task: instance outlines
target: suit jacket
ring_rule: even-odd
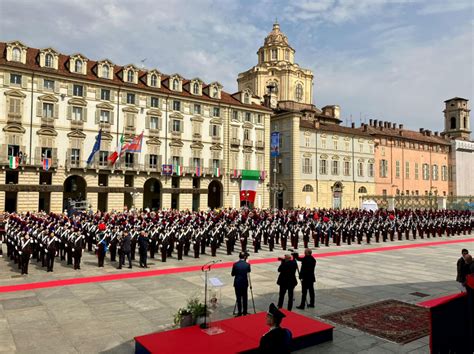
[[[277,282],[278,285],[288,288],[294,288],[297,284],[296,273],[297,269],[297,265],[295,260],[290,260],[288,261],[282,261],[278,269],[279,275]]]
[[[131,252],[131,237],[128,233],[127,235],[123,237],[121,247],[122,247],[122,251],[127,253],[130,252]]]
[[[148,249],[148,245],[149,241],[148,237],[147,237],[140,235],[138,238],[138,243],[141,251],[145,250],[146,251]]]
[[[259,348],[259,353],[264,354],[285,354],[290,353],[291,336],[291,332],[289,330],[279,327],[277,327],[272,329],[261,337]]]
[[[303,281],[308,282],[315,282],[315,270],[316,262],[315,258],[310,255],[309,256],[299,257],[299,256],[294,258],[296,259],[302,263],[300,274],[299,278]]]
[[[234,287],[239,288],[244,288],[248,287],[248,278],[247,274],[251,272],[251,268],[249,263],[248,263],[243,260],[239,260],[233,264],[231,275],[234,276]]]

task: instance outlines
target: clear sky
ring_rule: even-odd
[[[34,48],[51,47],[65,54],[81,53],[94,60],[107,58],[120,65],[132,63],[150,69],[155,68],[166,74],[179,73],[187,78],[199,77],[206,82],[220,81],[227,92],[236,92],[236,76],[257,63],[256,53],[276,18],[296,52],[296,61],[303,67],[311,69],[315,75],[314,103],[319,107],[329,104],[340,104],[344,122],[351,119],[358,124],[362,120],[373,118],[402,123],[415,130],[420,127],[442,131],[444,100],[457,96],[473,99],[474,37],[473,0],[303,0],[299,1],[175,0],[66,0],[0,0],[0,40],[7,41],[17,39]]]

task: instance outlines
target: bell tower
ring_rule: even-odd
[[[466,140],[470,140],[470,116],[468,106],[468,100],[460,97],[456,97],[445,101],[445,105],[444,114],[445,124],[444,133],[452,138],[458,138]]]

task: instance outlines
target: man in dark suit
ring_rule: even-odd
[[[312,254],[311,248],[305,248],[305,257],[299,257],[298,253],[293,253],[294,259],[302,263],[301,269],[299,273],[299,277],[301,281],[302,287],[302,295],[301,302],[299,306],[296,307],[299,309],[304,310],[306,302],[306,296],[309,290],[310,303],[308,305],[309,309],[314,307],[315,299],[314,285],[315,279],[315,271],[316,261]]]
[[[148,268],[147,263],[147,255],[149,240],[148,235],[146,231],[142,231],[139,237],[138,238],[139,251],[140,259],[140,267],[144,268]]]
[[[238,312],[237,316],[247,315],[248,293],[248,288],[249,284],[248,279],[248,275],[251,271],[250,264],[246,262],[247,254],[243,252],[240,252],[239,257],[239,261],[235,262],[232,267],[231,276],[234,276],[234,285]]]
[[[290,353],[290,347],[292,339],[292,335],[290,331],[280,326],[283,318],[286,317],[282,312],[278,310],[276,306],[272,303],[269,307],[269,310],[266,317],[266,324],[271,328],[268,332],[264,334],[260,340],[260,344],[258,349],[258,353],[265,354],[283,354]]]
[[[460,283],[460,287],[464,292],[464,284],[466,280],[466,275],[468,274],[468,270],[466,265],[465,258],[469,253],[467,249],[462,249],[462,256],[458,259],[457,264],[457,274],[456,281]]]
[[[127,256],[128,261],[130,270],[132,268],[131,255],[131,237],[128,231],[124,229],[123,234],[123,236],[120,242],[119,246],[121,251],[120,254],[119,265],[118,269],[120,269],[123,267],[121,266],[125,264],[125,256]]]
[[[288,310],[292,311],[293,301],[294,288],[297,284],[296,273],[297,269],[297,265],[296,260],[292,259],[291,255],[287,254],[283,259],[280,259],[281,263],[278,269],[279,275],[277,283],[280,287],[279,292],[278,308],[282,308],[286,292],[288,292]]]

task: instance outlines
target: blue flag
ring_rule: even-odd
[[[94,156],[100,149],[101,139],[102,133],[102,129],[100,129],[100,130],[97,137],[96,136],[96,141],[93,147],[91,154],[90,154],[88,159],[87,162],[88,166],[92,161]]]

